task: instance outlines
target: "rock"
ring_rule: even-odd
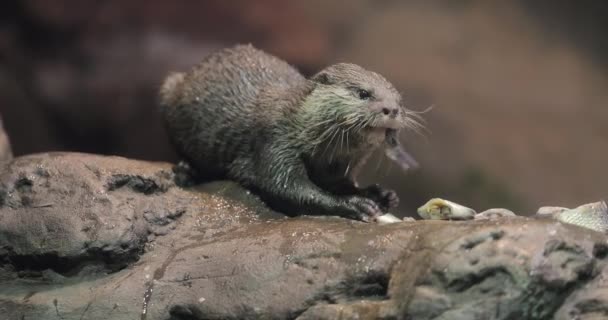
[[[541,218],[546,217],[552,218],[559,221],[604,233],[608,233],[608,206],[605,201],[600,201],[598,202],[585,204],[573,209],[557,207],[541,207],[536,214],[536,216]]]
[[[473,219],[476,214],[475,210],[453,202],[439,198],[433,198],[417,209],[418,215],[424,219],[437,220],[466,220]]]
[[[559,320],[579,319],[580,320],[591,320],[604,319],[608,318],[608,268],[604,268],[601,274],[582,288],[568,298],[556,313],[554,319]],[[599,256],[608,254],[608,247],[604,247],[599,254]]]
[[[140,162],[117,158],[102,158],[81,154],[44,154],[19,158],[4,166],[0,180],[0,239],[1,255],[16,270],[26,269],[38,272],[49,269],[60,274],[74,274],[90,266],[110,271],[123,268],[130,262],[136,261],[143,251],[149,232],[158,226],[144,219],[146,213],[161,216],[182,208],[190,200],[178,197],[165,199],[166,203],[154,201],[147,196],[152,192],[167,192],[167,186],[171,183],[169,165],[143,168]],[[0,273],[0,279],[10,278],[7,273]]]
[[[393,214],[388,213],[377,217],[374,219],[376,223],[381,224],[387,224],[399,222],[403,222],[403,220],[393,215]]]
[[[0,162],[7,161],[11,159],[12,159],[12,153],[10,143],[7,135],[3,128],[2,119],[1,117],[0,120]]]
[[[563,211],[570,210],[569,208],[553,206],[543,206],[538,209],[536,213],[537,216],[547,216],[556,214]]]
[[[175,186],[171,165],[81,154],[54,153],[17,158],[0,168],[0,282],[0,314],[9,319],[334,319],[548,319],[554,315],[589,314],[608,307],[602,274],[606,272],[607,244],[605,235],[550,220],[518,217],[496,221],[420,221],[382,225],[364,223],[333,217],[307,217],[289,218],[268,209],[254,196],[231,182],[216,182],[186,189]]]
[[[516,215],[515,213],[507,209],[501,208],[493,208],[484,211],[475,215],[474,218],[475,220],[494,219],[509,217],[515,217]]]

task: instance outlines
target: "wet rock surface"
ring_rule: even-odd
[[[269,210],[252,195],[231,182],[216,182],[186,189],[175,186],[171,165],[74,153],[53,153],[21,157],[2,165],[0,173],[0,314],[9,319],[419,319],[598,319],[607,314],[608,294],[606,282],[608,248],[606,235],[549,219],[514,217],[467,221],[420,221],[382,225],[368,224],[331,217],[310,217],[288,218]]]

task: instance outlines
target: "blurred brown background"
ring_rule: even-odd
[[[404,134],[409,149],[425,168],[406,177],[379,156],[366,173],[366,181],[380,175],[385,183],[398,189],[403,201],[401,212],[409,213],[432,196],[441,196],[481,210],[492,207],[506,206],[527,215],[541,205],[573,206],[605,197],[608,189],[608,175],[605,170],[608,159],[608,18],[608,1],[393,1],[389,0],[323,1],[160,1],[126,0],[87,1],[50,0],[46,1],[3,1],[0,5],[0,111],[16,155],[53,150],[84,151],[153,160],[176,160],[156,113],[156,90],[169,70],[184,70],[213,50],[238,43],[249,43],[284,58],[308,75],[329,64],[341,61],[355,62],[384,75],[402,91],[411,109],[422,110],[433,104],[434,108],[424,115],[428,129],[425,135]]]

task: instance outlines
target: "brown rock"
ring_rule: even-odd
[[[608,318],[608,269],[604,268],[600,276],[597,277],[575,293],[569,297],[555,315],[554,319],[559,320],[579,319],[580,320],[596,320]],[[603,248],[604,251],[598,253],[603,256],[608,253],[607,248]]]
[[[422,221],[384,225],[368,224],[332,217],[286,218],[265,208],[256,198],[233,183],[217,182],[186,190],[175,186],[170,165],[82,154],[42,154],[18,158],[0,169],[0,311],[7,318],[46,319],[320,319],[544,319],[550,318],[558,309],[571,310],[568,303],[585,298],[584,286],[601,286],[599,275],[605,265],[606,235],[552,221],[517,217],[510,219],[461,222]],[[608,306],[603,291],[596,291],[601,297],[598,308]]]

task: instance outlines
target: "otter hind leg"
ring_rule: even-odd
[[[221,179],[225,177],[221,170],[201,170],[196,168],[192,165],[186,160],[180,160],[177,164],[173,166],[172,170],[174,174],[174,180],[176,184],[181,187],[188,187],[202,183]]]
[[[177,186],[184,187],[188,187],[197,184],[201,181],[198,171],[191,166],[187,161],[181,159],[177,164],[173,166],[172,170],[174,174],[174,179]]]

